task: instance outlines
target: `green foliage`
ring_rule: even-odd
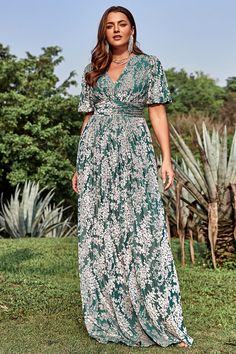
[[[220,114],[222,121],[230,126],[236,126],[236,91],[228,91],[224,101],[224,104],[221,110]]]
[[[65,208],[60,203],[57,205],[52,205],[51,202],[54,195],[53,190],[50,190],[44,197],[43,194],[46,188],[39,190],[39,184],[34,182],[26,181],[22,192],[19,185],[17,185],[14,196],[12,194],[10,201],[4,203],[2,197],[1,201],[0,224],[0,231],[4,231],[8,237],[16,238],[28,236],[35,237],[61,237],[76,234],[76,227],[71,225],[70,221],[72,216],[66,219],[64,217]]]
[[[56,200],[65,199],[69,205],[75,198],[71,188],[71,177],[75,167],[77,148],[79,140],[79,133],[83,118],[78,114],[77,109],[79,98],[68,93],[67,89],[72,85],[76,85],[74,78],[76,72],[71,72],[66,80],[61,85],[55,73],[55,67],[62,62],[61,49],[57,47],[42,48],[43,53],[36,57],[27,52],[26,58],[18,59],[9,52],[9,47],[5,48],[0,44],[0,129],[1,133],[0,142],[0,179],[1,187],[4,191],[9,190],[9,186],[13,186],[28,179],[39,181],[42,186],[56,187]]]
[[[172,95],[173,100],[172,104],[168,106],[168,112],[176,114],[177,113],[191,114],[192,113],[201,113],[205,115],[216,116],[219,112],[224,102],[225,90],[221,87],[217,85],[215,80],[209,77],[200,71],[190,75],[182,68],[178,73],[175,68],[172,68],[168,70],[167,69],[166,73],[170,90]]]
[[[226,89],[227,92],[232,92],[236,93],[236,76],[232,77],[227,78],[227,82]]]
[[[214,128],[211,134],[203,122],[201,135],[195,125],[195,128],[200,156],[200,161],[197,160],[181,136],[171,124],[171,136],[172,140],[182,156],[187,168],[187,170],[173,161],[175,165],[176,179],[191,194],[199,208],[193,207],[192,202],[184,199],[188,204],[188,208],[202,220],[202,224],[206,223],[208,227],[207,234],[207,238],[211,252],[213,264],[215,269],[217,264],[221,266],[224,261],[230,261],[232,265],[236,266],[234,230],[235,225],[234,218],[235,210],[234,201],[236,190],[236,129],[228,154],[227,137],[227,129],[225,125],[222,135]]]
[[[11,53],[9,48],[0,44],[0,182],[1,190],[10,195],[14,186],[28,179],[38,181],[41,186],[55,187],[55,197],[58,203],[63,198],[67,205],[76,205],[76,196],[71,187],[71,179],[76,163],[76,155],[79,141],[79,137],[83,116],[77,112],[79,97],[68,94],[68,88],[76,84],[74,71],[72,71],[64,82],[60,83],[54,70],[63,62],[62,49],[57,46],[44,48],[39,56],[35,56],[26,51],[26,57],[20,59]],[[167,106],[168,112],[175,116],[179,114],[201,114],[215,116],[220,112],[224,118],[228,117],[230,123],[235,122],[235,100],[234,93],[235,77],[229,78],[225,89],[218,86],[214,80],[200,72],[189,76],[184,69],[177,71],[173,68],[166,71],[168,81],[173,98],[173,104]],[[151,128],[150,120],[146,119],[150,129]],[[147,119],[147,108],[144,115]]]

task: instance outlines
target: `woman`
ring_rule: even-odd
[[[168,125],[164,104],[170,102],[171,99],[162,65],[157,57],[143,53],[136,45],[136,26],[132,14],[126,9],[120,6],[113,6],[105,11],[101,19],[98,31],[98,42],[92,53],[92,62],[85,67],[78,111],[86,113],[84,120],[78,149],[77,168],[72,180],[73,189],[78,193],[78,229],[79,241],[78,245],[81,297],[85,324],[89,335],[101,343],[114,342],[121,342],[130,346],[141,346],[145,347],[155,344],[165,347],[172,344],[184,347],[192,345],[193,339],[188,335],[183,321],[178,279],[168,239],[163,205],[158,188],[157,175],[157,168],[151,136],[143,114],[144,107],[148,106],[151,123],[161,147],[163,157],[162,178],[166,190],[173,184],[174,174],[171,163]]]

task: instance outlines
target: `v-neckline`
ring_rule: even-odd
[[[125,72],[130,62],[133,58],[137,56],[138,55],[133,55],[129,60],[125,66],[121,73],[116,81],[113,81],[107,71],[105,72],[107,73],[105,73],[108,78],[113,85],[116,85],[117,81],[118,82]]]

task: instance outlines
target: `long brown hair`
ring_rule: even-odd
[[[91,86],[95,86],[97,80],[99,76],[106,72],[112,60],[112,53],[110,49],[108,54],[105,49],[106,31],[106,22],[109,12],[121,12],[125,14],[134,30],[134,36],[133,34],[134,41],[133,50],[132,52],[136,54],[144,54],[142,50],[138,47],[136,42],[137,32],[135,21],[133,16],[129,10],[121,6],[112,6],[105,11],[100,21],[98,29],[97,39],[97,43],[91,53],[92,54],[91,59],[92,67],[92,71],[86,73],[85,78],[86,82]]]

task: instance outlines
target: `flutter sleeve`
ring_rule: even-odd
[[[82,76],[81,85],[81,92],[79,97],[80,99],[78,108],[78,112],[85,112],[85,113],[94,111],[93,89],[93,87],[89,85],[88,84],[85,79],[85,74],[89,71],[91,70],[91,64],[88,64],[85,68]]]
[[[152,104],[158,104],[171,103],[172,101],[165,73],[162,65],[159,59],[155,56],[150,56],[150,62],[151,66],[150,67],[149,78],[148,91],[146,105]]]

